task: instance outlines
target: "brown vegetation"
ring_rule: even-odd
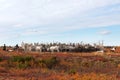
[[[0,80],[119,80],[120,74],[120,54],[114,54],[110,56],[104,55],[106,56],[100,56],[96,55],[96,56],[92,53],[42,53],[44,54],[36,53],[29,53],[11,52],[6,52],[1,50],[0,53]]]

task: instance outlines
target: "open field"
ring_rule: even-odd
[[[35,53],[31,52],[27,53],[19,52],[8,52],[0,50],[0,80],[120,80],[120,55],[119,53],[115,53],[110,55],[102,55],[104,56],[98,55],[94,55],[94,53],[55,53]]]

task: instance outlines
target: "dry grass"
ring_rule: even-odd
[[[30,52],[26,53],[16,52],[8,52],[0,50],[0,60],[1,58],[0,65],[0,80],[119,80],[120,73],[119,75],[120,69],[120,65],[118,60],[120,60],[119,55],[120,57],[120,54],[111,54],[110,53],[111,57],[102,56],[98,55],[97,56],[92,53],[42,53]],[[36,60],[28,62],[30,65],[30,67],[28,68],[16,68],[15,64],[16,65],[20,63],[16,62],[9,62],[10,58],[14,56],[22,56],[20,57],[27,56],[31,56]],[[56,57],[59,61],[56,65],[50,64],[53,67],[49,69],[46,65],[50,62],[49,61],[52,57]],[[39,63],[37,62],[42,60],[43,60],[44,60],[43,62]],[[45,60],[48,60],[47,64],[44,63]],[[26,63],[27,62],[23,63],[26,64]]]

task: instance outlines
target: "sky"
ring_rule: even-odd
[[[37,42],[43,43],[50,42],[66,42],[64,43],[73,42],[79,42],[83,41],[85,43],[97,43],[100,41],[104,41],[104,45],[119,46],[120,46],[120,36],[119,38],[120,30],[120,0],[0,0],[0,45],[6,44],[7,45],[12,45],[21,44],[21,42],[26,42],[30,43]]]

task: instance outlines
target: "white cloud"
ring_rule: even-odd
[[[36,29],[31,29],[33,30],[30,29],[26,31],[21,34],[23,36],[36,35],[43,35],[48,33],[45,31],[40,31]]]
[[[81,17],[82,16],[81,14],[84,14],[85,11],[88,11],[92,9],[101,7],[113,4],[120,3],[120,1],[118,0],[103,0],[105,1],[97,0],[88,0],[90,1],[86,0],[56,0],[58,1],[52,0],[24,0],[26,1],[20,0],[13,0],[9,1],[7,0],[3,3],[8,5],[12,5],[1,11],[3,13],[0,13],[1,17],[0,21],[3,22],[9,22],[7,23],[11,22],[12,23],[19,22],[19,21],[26,24],[43,24],[59,21],[60,19],[64,19],[75,15],[79,12],[80,12]]]
[[[104,30],[100,32],[98,33],[102,35],[107,35],[111,34],[111,32],[107,30]]]
[[[24,25],[22,24],[16,24],[14,25],[13,26],[13,27],[18,28],[22,27]]]
[[[120,17],[119,13],[120,11],[120,7],[117,7],[109,8],[109,6],[114,6],[112,5],[120,4],[120,0],[0,0],[0,25],[1,27],[0,32],[5,33],[7,33],[6,36],[9,37],[8,35],[13,33],[10,32],[14,32],[14,35],[15,34],[23,36],[34,35],[52,34],[57,33],[61,33],[66,31],[79,29],[84,28],[99,27],[103,27],[113,25],[120,25]],[[104,10],[104,8],[108,8],[110,10]],[[0,37],[3,37],[4,39],[4,35],[0,35]],[[30,30],[33,29],[35,30]]]

